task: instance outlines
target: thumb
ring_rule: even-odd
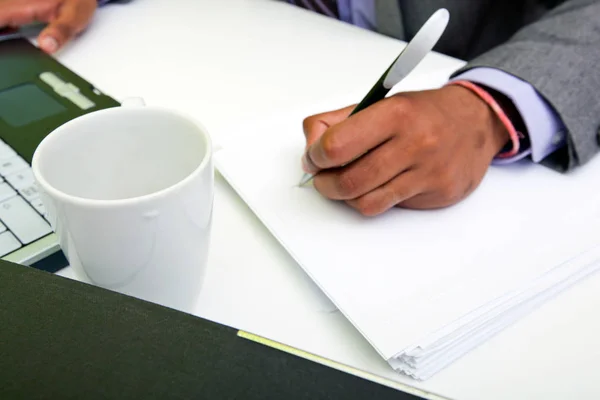
[[[306,146],[307,148],[321,137],[326,131],[330,127],[346,119],[354,108],[356,105],[352,105],[336,110],[318,114],[307,117],[303,122],[303,128],[306,141]]]
[[[88,25],[92,18],[97,6],[96,0],[64,0],[58,10],[56,16],[40,34],[38,40],[40,48],[48,53],[54,53],[81,32]]]

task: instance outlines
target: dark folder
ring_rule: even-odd
[[[239,337],[236,330],[184,313],[31,268],[0,261],[0,399],[11,399],[227,399],[417,399],[411,395]]]

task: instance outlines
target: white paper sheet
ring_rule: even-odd
[[[586,278],[600,271],[600,245],[558,266],[532,282],[524,285],[518,290],[508,294],[486,306],[487,310],[478,313],[479,318],[461,326],[458,320],[454,325],[453,330],[447,329],[443,330],[442,336],[438,333],[420,343],[418,347],[402,353],[388,361],[393,368],[417,379],[424,380],[429,378],[465,354],[540,306],[560,293]],[[434,343],[431,338],[436,338]]]
[[[600,185],[596,185],[594,177],[600,175],[600,159],[567,176],[525,161],[513,166],[492,167],[476,192],[460,204],[443,210],[427,211],[393,210],[376,218],[362,217],[343,203],[326,200],[312,188],[298,188],[297,183],[302,175],[300,160],[304,144],[301,123],[307,112],[298,112],[265,122],[243,127],[230,134],[215,157],[217,168],[289,253],[381,355],[386,360],[420,345],[434,333],[452,333],[459,321],[466,322],[487,304],[532,281],[562,262],[593,247],[600,239]]]

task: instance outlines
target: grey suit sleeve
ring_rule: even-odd
[[[558,169],[570,169],[588,162],[600,149],[600,0],[570,0],[550,11],[537,21],[523,28],[508,41],[476,58],[452,75],[456,75],[470,68],[483,66],[497,68],[511,74],[532,84],[555,110],[567,129],[567,141],[566,148],[546,160],[545,164]]]

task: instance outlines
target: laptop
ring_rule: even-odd
[[[44,208],[33,180],[31,162],[34,151],[43,138],[59,126],[72,119],[90,112],[120,105],[116,100],[102,93],[91,84],[39,49],[24,37],[0,38],[0,258],[19,264],[31,266],[61,251],[58,242],[46,217]]]

